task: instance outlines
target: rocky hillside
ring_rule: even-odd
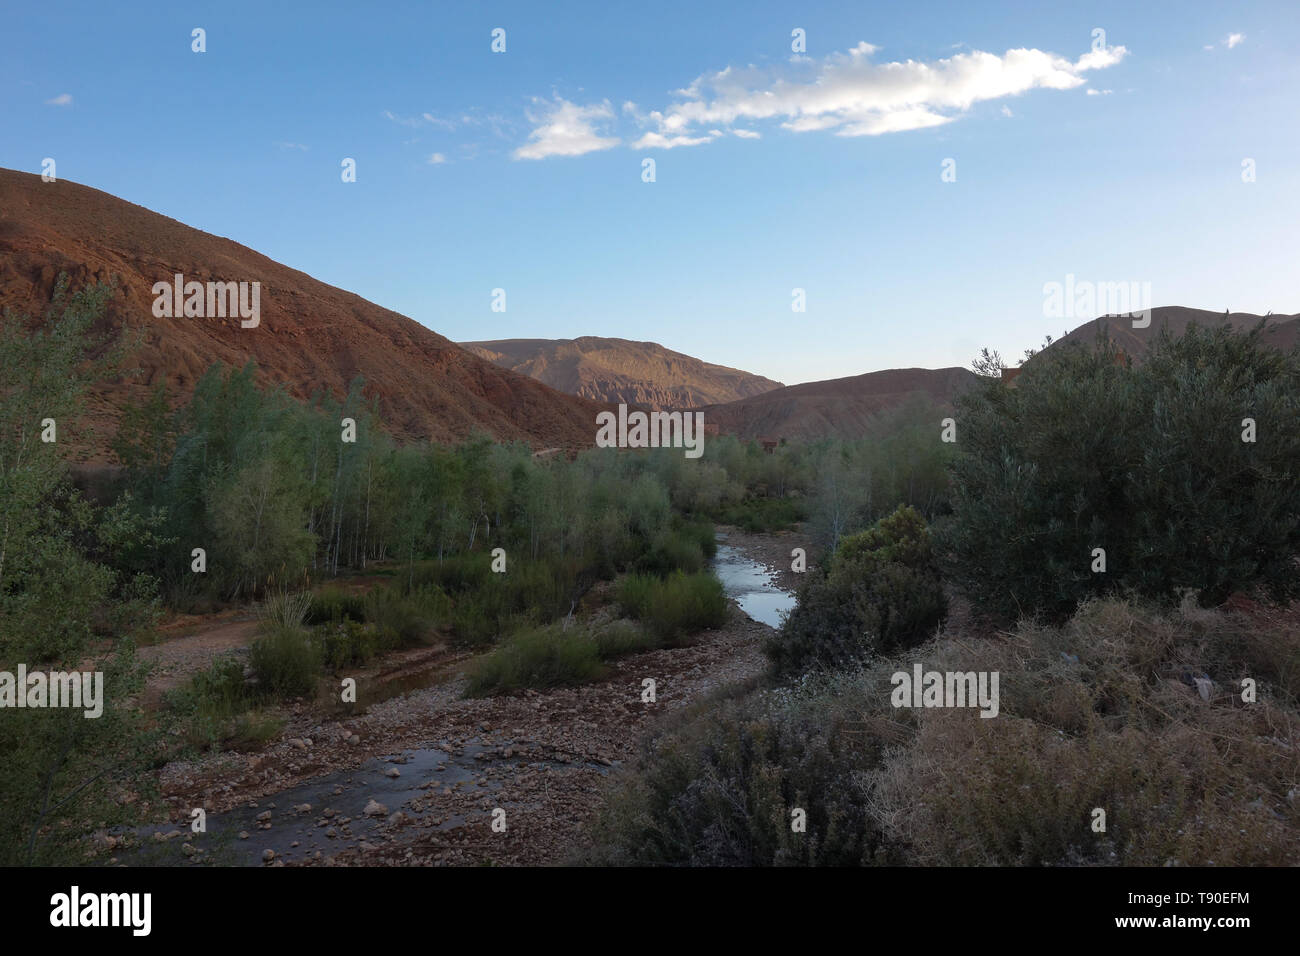
[[[519,339],[461,343],[466,349],[501,366],[529,376],[563,392],[603,402],[637,404],[653,408],[692,408],[747,398],[781,387],[781,383],[751,373],[710,363],[652,343],[591,336],[565,340]]]

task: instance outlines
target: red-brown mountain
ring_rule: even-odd
[[[1135,361],[1140,362],[1160,331],[1167,329],[1173,336],[1181,335],[1192,323],[1208,328],[1226,324],[1240,331],[1250,330],[1261,322],[1265,323],[1261,342],[1280,349],[1290,349],[1300,342],[1300,314],[1292,315],[1272,314],[1264,316],[1248,313],[1224,313],[1179,306],[1151,308],[1150,325],[1144,328],[1133,328],[1133,318],[1126,316],[1103,316],[1080,325],[1054,344],[1073,342],[1090,345],[1103,333]]]
[[[636,404],[655,409],[672,408],[692,408],[744,398],[782,387],[780,383],[748,372],[709,363],[650,342],[640,342],[617,338],[586,336],[573,339],[517,339],[460,343],[475,354],[567,393],[603,402]]]
[[[859,438],[869,435],[884,413],[919,398],[945,407],[978,380],[975,374],[965,368],[953,367],[933,370],[916,368],[882,370],[861,375],[789,386],[737,401],[703,408],[705,424],[716,424],[722,433],[751,438],[813,439],[822,437]]]
[[[163,380],[173,401],[180,401],[214,361],[240,366],[254,359],[264,381],[282,383],[298,398],[322,389],[341,397],[355,376],[363,376],[388,429],[400,439],[454,440],[480,429],[500,439],[522,439],[539,446],[581,447],[593,444],[598,403],[561,393],[474,355],[415,321],[275,261],[233,241],[209,234],[92,188],[65,181],[46,183],[39,176],[0,168],[0,305],[35,314],[44,312],[59,273],[68,272],[74,289],[99,280],[117,280],[117,289],[107,316],[113,327],[137,330],[144,344],[129,362],[143,374],[106,385],[90,397],[84,423],[95,431],[68,429],[70,444],[79,458],[101,461],[126,398],[140,399],[151,383]],[[260,326],[242,329],[238,318],[157,318],[152,314],[154,282],[171,281],[175,273],[200,282],[260,282]]]

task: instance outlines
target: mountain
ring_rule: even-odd
[[[213,361],[239,366],[255,359],[263,381],[281,383],[300,399],[324,389],[341,398],[356,375],[365,377],[367,394],[377,396],[384,425],[399,439],[455,440],[480,429],[500,439],[571,448],[592,445],[599,403],[561,393],[474,355],[411,319],[319,281],[230,240],[206,233],[95,189],[65,181],[46,183],[38,176],[0,168],[0,305],[36,314],[44,312],[59,273],[69,273],[73,290],[98,280],[115,280],[118,286],[108,311],[109,324],[135,331],[144,341],[128,362],[143,374],[108,384],[89,398],[85,423],[96,435],[69,433],[76,457],[101,459],[126,399],[139,400],[152,383],[163,380],[173,401],[181,400]],[[200,282],[250,282],[260,282],[260,325],[243,329],[239,318],[156,318],[153,313],[155,282],[171,282],[176,273]]]
[[[881,415],[918,399],[946,406],[977,381],[977,376],[965,368],[953,367],[933,370],[916,368],[884,370],[861,375],[784,387],[755,396],[703,409],[705,425],[717,425],[721,433],[750,438],[814,439],[824,437],[859,438],[869,435]]]
[[[616,338],[586,336],[573,339],[518,339],[461,343],[466,349],[501,366],[529,376],[563,392],[603,402],[637,404],[652,408],[691,408],[734,401],[783,387],[781,383],[747,372],[710,363],[668,349],[653,342],[639,342]]]
[[[1300,340],[1300,315],[1278,315],[1261,316],[1249,313],[1223,313],[1178,306],[1152,307],[1150,325],[1145,328],[1133,328],[1133,318],[1125,316],[1103,316],[1079,326],[1053,344],[1075,342],[1086,345],[1094,344],[1100,334],[1106,335],[1134,360],[1140,362],[1160,331],[1165,328],[1175,335],[1180,335],[1193,323],[1208,328],[1226,324],[1240,331],[1249,330],[1261,322],[1265,323],[1262,342],[1280,349],[1292,349]]]

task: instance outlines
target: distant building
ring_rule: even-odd
[[[772,454],[779,445],[780,443],[780,439],[760,438],[759,440],[765,453]]]

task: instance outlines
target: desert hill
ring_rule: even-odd
[[[603,402],[636,404],[652,408],[693,408],[751,397],[781,387],[781,383],[751,373],[706,362],[653,343],[584,335],[574,339],[517,339],[460,343],[475,354],[567,393]]]
[[[917,397],[923,397],[944,407],[978,380],[975,374],[965,368],[953,367],[933,370],[916,368],[882,370],[861,375],[789,386],[730,403],[708,407],[703,410],[706,424],[716,424],[723,434],[735,434],[745,438],[783,438],[797,440],[826,437],[861,438],[870,433],[879,416]]]
[[[1152,307],[1150,325],[1145,328],[1133,328],[1133,318],[1126,316],[1103,316],[1080,325],[1053,344],[1073,342],[1091,346],[1101,333],[1106,335],[1138,363],[1162,329],[1168,329],[1172,335],[1180,335],[1193,323],[1206,328],[1226,324],[1240,331],[1247,331],[1263,321],[1265,325],[1261,342],[1282,349],[1293,348],[1300,340],[1300,315],[1277,315],[1261,316],[1249,313],[1224,313],[1178,306]]]
[[[116,280],[118,288],[107,317],[114,326],[136,330],[144,344],[129,360],[142,374],[108,385],[90,398],[84,426],[67,432],[76,457],[102,461],[123,403],[129,396],[139,400],[152,382],[165,381],[172,400],[179,401],[214,361],[240,366],[253,358],[265,380],[282,383],[299,398],[324,389],[341,398],[353,377],[363,376],[387,427],[397,438],[448,441],[482,430],[501,440],[521,439],[539,446],[588,447],[594,439],[597,403],[560,392],[480,358],[411,319],[319,281],[230,240],[212,235],[98,190],[66,181],[44,183],[39,176],[0,168],[0,305],[35,314],[44,312],[60,271],[70,274],[73,290],[99,280]],[[175,273],[200,282],[260,282],[260,326],[242,329],[239,318],[157,318],[152,314],[154,282],[171,281]]]

